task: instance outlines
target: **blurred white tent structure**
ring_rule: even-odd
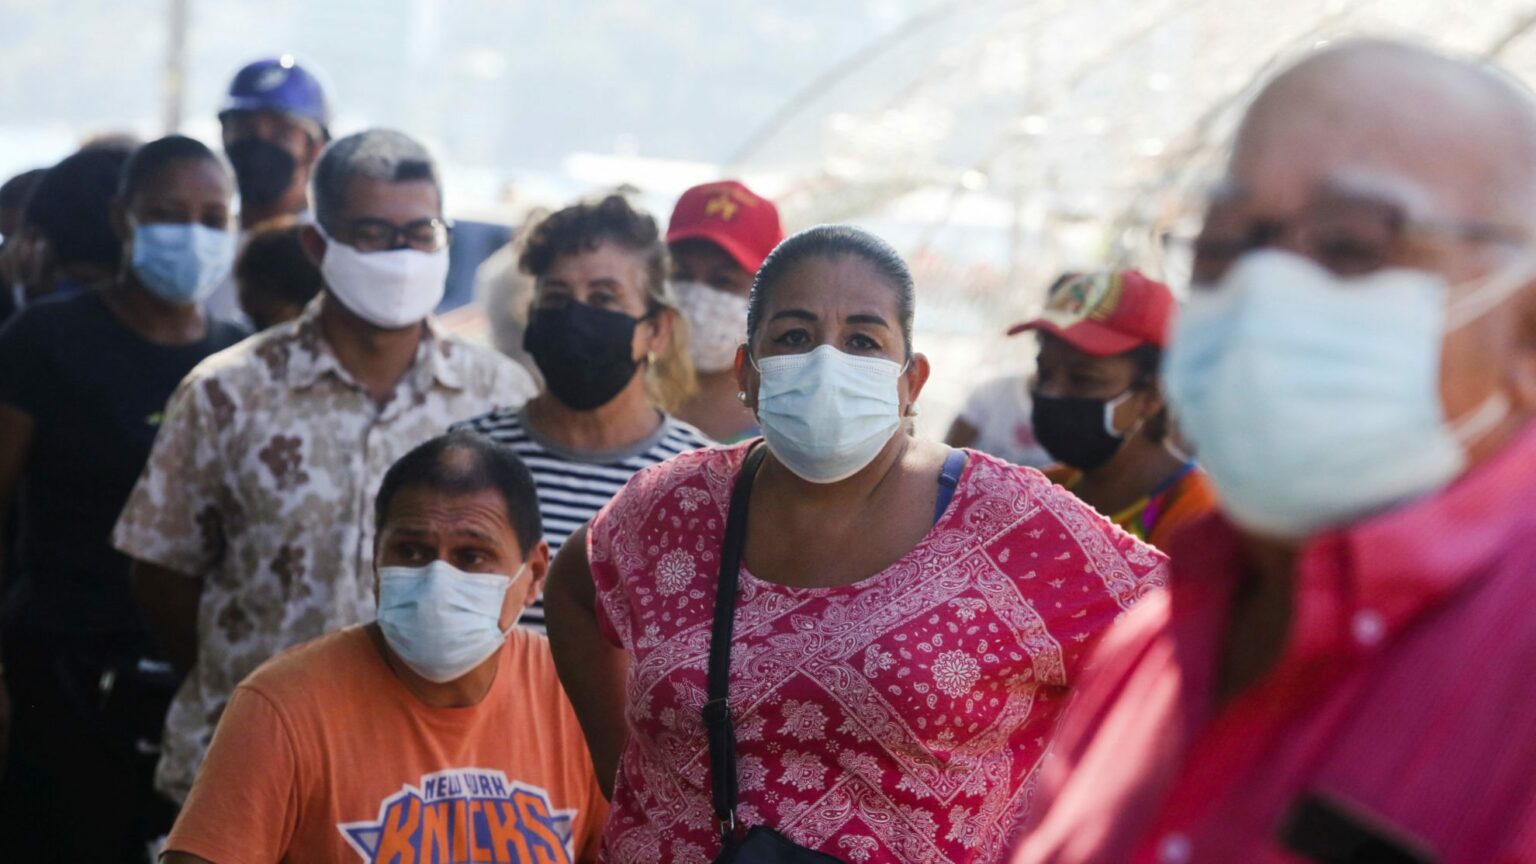
[[[784,211],[791,226],[846,219],[873,226],[902,246],[916,266],[925,300],[919,323],[924,340],[942,347],[945,363],[938,371],[947,402],[960,397],[978,368],[1028,365],[1029,345],[1004,341],[1002,329],[1032,312],[1050,279],[1063,269],[1132,264],[1181,286],[1187,265],[1179,253],[1198,226],[1201,192],[1217,174],[1232,128],[1252,93],[1274,69],[1318,43],[1354,36],[1400,37],[1498,60],[1527,80],[1536,80],[1536,40],[1523,40],[1536,25],[1536,4],[1511,2],[1454,3],[1443,0],[1038,0],[951,0],[926,9],[823,72],[748,136],[728,164],[747,173],[779,173]]]

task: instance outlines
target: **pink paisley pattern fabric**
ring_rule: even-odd
[[[780,586],[741,572],[730,687],[738,741],[742,823],[771,825],[797,842],[851,862],[991,862],[1004,859],[1025,813],[1057,716],[1089,650],[1112,621],[1166,580],[1166,560],[1033,471],[969,451],[967,467],[949,508],[926,537],[892,567],[852,586],[808,589]],[[700,712],[706,699],[706,666],[724,517],[745,447],[692,452],[638,474],[594,521],[588,547],[604,632],[630,655],[627,716],[631,734],[620,768],[604,846],[605,861],[707,864],[719,851],[708,786],[708,757]]]

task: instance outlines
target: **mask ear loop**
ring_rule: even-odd
[[[1114,423],[1114,415],[1118,408],[1134,395],[1137,387],[1133,386],[1118,396],[1105,403],[1105,411],[1104,424],[1106,433],[1119,440],[1124,440],[1136,432],[1140,424],[1123,433],[1116,429]]]
[[[1509,297],[1517,293],[1536,272],[1536,256],[1525,252],[1519,260],[1489,278],[1465,296],[1454,300],[1448,307],[1446,315],[1446,332],[1454,331],[1482,317]]]
[[[1525,252],[1520,260],[1506,268],[1449,306],[1446,316],[1446,332],[1453,332],[1479,319],[1524,287],[1532,275],[1536,275],[1536,256]],[[1496,391],[1470,413],[1451,424],[1450,432],[1455,440],[1463,447],[1469,446],[1482,438],[1504,420],[1511,410],[1510,398],[1502,391]]]
[[[1502,391],[1495,391],[1470,413],[1451,424],[1450,432],[1457,442],[1464,446],[1471,445],[1482,438],[1504,420],[1510,411],[1511,405],[1507,395]]]
[[[507,589],[508,592],[521,579],[523,574],[527,567],[527,561],[511,576]],[[508,627],[501,631],[503,639],[507,638],[510,634],[518,625],[518,621],[523,616],[520,611],[513,621]]]

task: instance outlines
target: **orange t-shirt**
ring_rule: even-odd
[[[557,678],[546,638],[516,627],[503,646],[495,682],[483,702],[467,708],[437,708],[420,702],[393,673],[361,625],[324,636],[290,650],[262,666],[237,688],[214,734],[208,757],[165,847],[222,864],[357,862],[493,862],[551,864],[595,860],[607,810],[577,721]]]
[[[1135,536],[1160,549],[1167,550],[1170,539],[1183,527],[1217,510],[1219,499],[1207,474],[1196,466],[1180,475],[1167,487],[1112,516],[1110,520]],[[1072,492],[1081,476],[1080,472],[1067,466],[1057,465],[1043,470],[1047,477]]]

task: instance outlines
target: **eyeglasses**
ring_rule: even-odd
[[[333,236],[364,253],[376,252],[407,248],[425,252],[438,252],[447,246],[452,234],[452,224],[444,219],[434,217],[415,221],[399,226],[381,219],[363,218],[347,223]]]
[[[1193,281],[1197,284],[1215,282],[1243,255],[1263,248],[1281,246],[1313,260],[1339,276],[1361,276],[1407,260],[1416,241],[1435,240],[1465,243],[1490,243],[1525,246],[1533,241],[1526,229],[1486,222],[1448,222],[1411,218],[1400,203],[1374,198],[1332,196],[1317,200],[1298,216],[1285,220],[1244,220],[1233,203],[1213,203],[1201,232],[1194,242]]]

